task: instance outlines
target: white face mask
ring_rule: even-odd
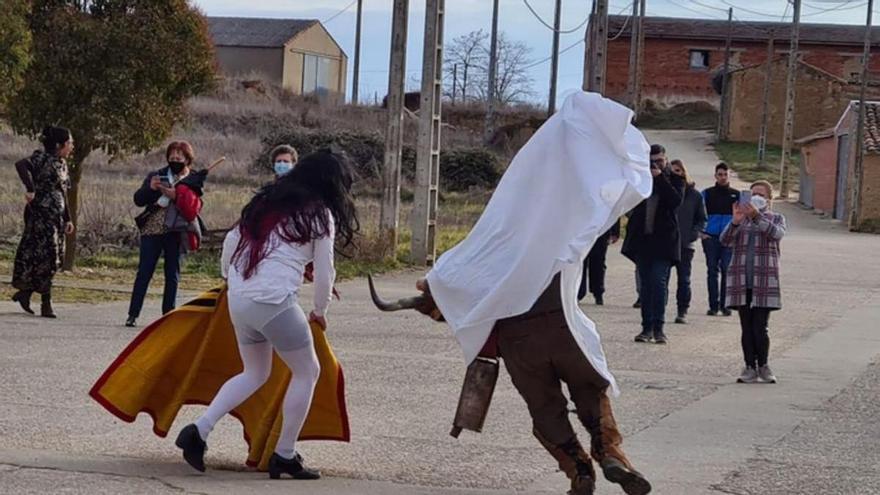
[[[286,162],[278,161],[280,162],[275,162],[274,167],[275,174],[278,176],[282,176],[290,172],[293,168],[293,164]]]
[[[753,195],[750,200],[751,203],[757,210],[762,211],[766,209],[768,205],[768,200],[761,196]]]

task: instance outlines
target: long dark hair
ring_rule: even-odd
[[[272,232],[277,231],[283,241],[302,244],[329,234],[331,220],[327,215],[332,213],[338,243],[343,247],[350,245],[360,226],[350,189],[353,181],[353,174],[349,159],[344,154],[321,150],[302,157],[290,173],[261,188],[243,209],[238,225],[241,237],[231,260],[246,280],[255,273],[258,264],[276,246],[269,243]]]

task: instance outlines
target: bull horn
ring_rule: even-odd
[[[378,295],[371,275],[367,275],[371,297],[373,302],[377,308],[383,311],[397,311],[407,309],[413,309],[425,301],[425,297],[423,294],[418,296],[400,299],[395,302],[387,302],[382,300]]]

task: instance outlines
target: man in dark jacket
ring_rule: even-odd
[[[721,311],[724,316],[730,316],[731,311],[725,307],[727,269],[732,257],[732,248],[724,247],[720,241],[720,235],[731,220],[733,204],[739,200],[739,191],[730,187],[729,178],[729,166],[722,161],[715,167],[715,174],[716,184],[712,187],[705,189],[702,193],[708,220],[702,238],[702,242],[707,264],[707,279],[709,304],[708,315],[715,316]]]
[[[641,283],[640,297],[641,301],[642,330],[635,338],[635,342],[655,342],[659,344],[667,344],[667,338],[664,332],[665,309],[668,297],[668,282],[672,266],[680,261],[681,245],[677,213],[682,201],[685,185],[684,179],[669,172],[664,146],[653,144],[650,151],[651,169],[653,177],[653,188],[651,196],[634,209],[629,221],[622,253],[636,263]]]

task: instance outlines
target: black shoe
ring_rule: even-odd
[[[131,316],[129,316],[126,321],[125,324],[126,327],[136,327],[136,318]]]
[[[296,454],[293,459],[286,459],[274,452],[269,461],[268,471],[271,479],[280,479],[282,473],[286,473],[294,479],[305,480],[318,480],[321,476],[320,471],[307,468],[303,465],[302,455]]]
[[[675,319],[675,323],[678,324],[687,324],[687,322],[686,313],[679,313]]]
[[[620,461],[612,457],[607,457],[600,462],[604,477],[609,481],[619,484],[627,495],[645,495],[651,492],[651,485],[643,475],[637,471],[629,468]]]
[[[602,295],[596,295],[594,296],[595,304],[599,306],[605,305],[604,304],[604,300]]]
[[[718,310],[709,309],[706,314],[709,316],[717,316],[718,314]]]
[[[43,317],[52,318],[57,318],[53,310],[51,303],[51,293],[46,293],[41,295],[41,311],[40,315]]]
[[[202,440],[195,424],[189,424],[181,430],[174,444],[183,450],[183,456],[186,462],[192,467],[198,471],[205,472],[204,455],[207,449],[206,442]]]
[[[663,332],[655,332],[654,335],[654,343],[656,344],[660,344],[664,345],[668,343],[668,340],[666,336]]]
[[[641,343],[649,343],[653,340],[653,335],[649,333],[643,332],[639,334],[634,338],[635,343],[636,342]]]
[[[632,307],[637,309],[640,308],[641,308],[641,303],[640,299],[638,299],[633,303]]]
[[[30,307],[30,303],[32,292],[30,291],[22,291],[20,290],[14,294],[11,298],[13,302],[18,302],[22,309],[33,316],[34,312]]]
[[[721,312],[723,316],[728,317],[732,315],[732,311],[729,309],[728,308],[724,308]]]

